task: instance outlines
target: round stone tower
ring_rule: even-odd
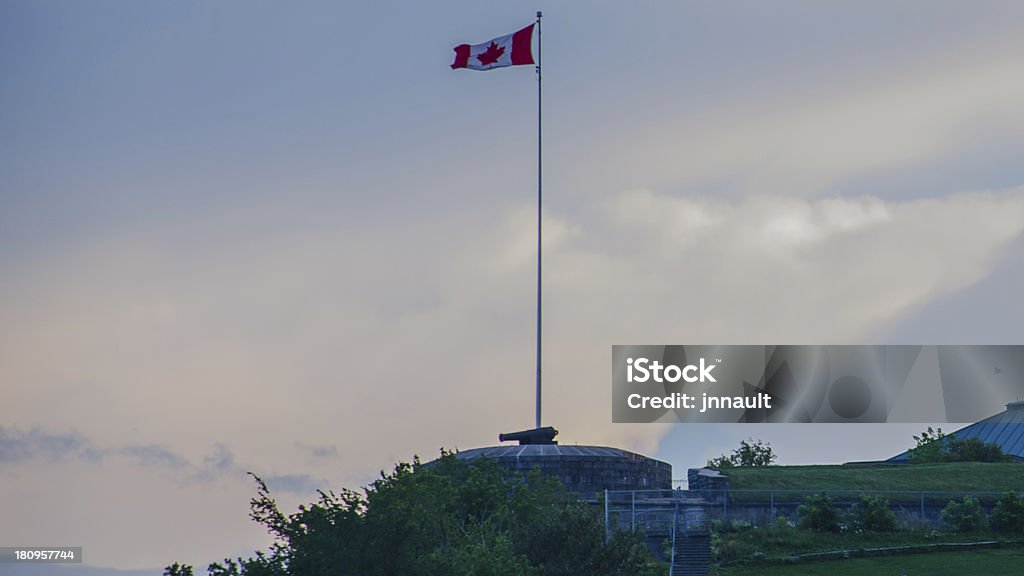
[[[584,496],[592,496],[605,490],[628,490],[671,489],[672,471],[670,464],[622,449],[600,446],[560,445],[553,439],[558,433],[552,426],[499,435],[499,442],[516,441],[519,445],[503,445],[479,448],[457,452],[456,458],[466,460],[485,457],[493,459],[501,466],[511,472],[526,473],[536,468],[543,474],[559,477],[566,489]]]

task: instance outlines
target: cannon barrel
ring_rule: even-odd
[[[536,444],[556,444],[554,437],[559,433],[554,427],[544,427],[521,431],[499,434],[499,442],[514,441],[518,441],[519,445]]]

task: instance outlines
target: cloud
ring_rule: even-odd
[[[60,434],[49,433],[37,427],[24,432],[16,428],[10,429],[0,426],[0,463],[12,463],[28,461],[40,457],[52,460],[57,460],[69,457],[75,457],[93,459],[97,457],[96,452],[90,448],[89,442],[82,436],[76,433]]]
[[[206,468],[218,471],[226,471],[235,469],[235,463],[234,456],[226,446],[220,443],[216,443],[213,453],[203,458],[203,468]]]
[[[125,456],[137,464],[144,466],[163,466],[178,469],[188,466],[188,461],[181,456],[159,445],[131,445],[120,449],[119,453]]]
[[[883,325],[912,313],[935,299],[971,286],[989,273],[999,257],[1024,231],[1024,188],[904,201],[887,201],[869,196],[819,198],[751,196],[729,199],[713,196],[670,196],[641,190],[608,196],[591,218],[557,222],[555,226],[578,231],[547,251],[546,341],[550,350],[546,364],[546,403],[553,422],[581,441],[601,441],[651,450],[662,429],[608,426],[607,366],[598,359],[607,357],[614,343],[855,343]],[[530,273],[526,266],[511,268],[478,289],[481,294]],[[480,306],[500,308],[509,294],[499,289]],[[502,253],[502,247],[485,243],[476,249],[481,253]],[[529,226],[525,215],[516,215],[520,226]],[[513,305],[527,307],[527,298],[518,298]]]
[[[653,330],[702,334],[702,341],[732,340],[740,333],[745,341],[812,339],[817,342],[854,338],[876,324],[916,309],[932,298],[964,288],[987,274],[1002,251],[1024,231],[1024,188],[994,192],[963,193],[940,198],[888,202],[868,196],[811,199],[753,196],[726,201],[716,197],[674,197],[642,191],[621,194],[609,199],[589,229],[602,230],[599,242],[588,242],[586,236],[555,251],[551,257],[557,280],[575,295],[566,313],[581,316],[582,308],[605,309],[613,305],[613,294],[629,295],[619,305],[628,307],[630,318],[642,320],[644,335]],[[612,319],[621,329],[610,331],[628,333],[628,323]]]
[[[208,481],[227,475],[239,476],[244,474],[244,468],[237,465],[233,454],[223,443],[215,443],[213,452],[203,457],[200,464],[194,464],[182,455],[162,445],[154,444],[128,444],[117,447],[98,446],[93,441],[79,433],[57,433],[38,427],[25,431],[15,428],[0,427],[0,464],[23,464],[41,460],[56,462],[79,461],[96,463],[116,457],[133,466],[162,469],[185,473],[180,477],[183,482]]]
[[[322,446],[310,445],[300,442],[296,442],[295,446],[300,449],[308,452],[312,456],[316,458],[329,458],[338,456],[338,450],[336,445]]]
[[[440,447],[467,448],[494,443],[498,432],[529,427],[533,414],[533,210],[525,205],[494,214],[446,216],[400,227],[287,234],[267,244],[216,247],[201,253],[176,254],[141,240],[126,247],[97,246],[64,263],[64,282],[2,301],[20,336],[0,346],[4,368],[26,375],[14,386],[18,393],[53,406],[51,418],[72,418],[98,445],[121,447],[123,457],[196,475],[240,472],[240,464],[277,475],[303,473],[349,485],[366,483],[374,471],[415,454],[431,459]],[[590,211],[546,215],[545,290],[545,421],[562,429],[561,441],[618,445],[643,451],[655,450],[660,428],[609,425],[605,359],[612,344],[644,342],[684,343],[851,342],[985,276],[1022,229],[1024,212],[1021,188],[905,201],[888,201],[870,196],[809,198],[755,195],[733,198],[634,191],[595,197]],[[74,393],[80,380],[96,382],[71,413],[63,414],[54,399]],[[168,416],[134,414],[159,398]],[[98,409],[101,401],[125,413],[114,422]],[[38,361],[46,349],[62,350],[62,363]],[[434,294],[412,306],[397,301],[404,294]],[[414,252],[406,248],[411,239],[441,236]],[[119,439],[130,434],[139,440],[126,448]],[[182,430],[179,414],[188,414],[192,426]],[[210,436],[224,443],[210,455]],[[60,286],[77,286],[71,295]]]
[[[796,74],[759,85],[752,80],[732,88],[740,93],[724,96],[713,106],[685,106],[685,99],[701,91],[683,88],[683,103],[673,99],[656,104],[661,116],[655,126],[635,122],[632,114],[621,117],[622,124],[593,154],[581,156],[571,173],[591,174],[594,163],[613,166],[632,183],[601,172],[601,177],[623,187],[641,186],[678,191],[709,191],[740,196],[755,194],[810,196],[843,191],[852,179],[899,170],[914,170],[922,174],[937,170],[935,162],[956,161],[978,147],[994,151],[1002,145],[1018,146],[1024,112],[1017,103],[1024,98],[1024,78],[1021,74],[1020,40],[981,38],[972,45],[955,50],[939,50],[925,58],[897,51],[879,65],[830,78],[815,74],[811,83]],[[600,179],[590,184],[602,186]]]
[[[267,476],[263,479],[266,483],[272,492],[287,492],[307,496],[311,496],[319,489],[325,489],[326,482],[322,479],[316,479],[307,474],[290,474],[284,475]]]

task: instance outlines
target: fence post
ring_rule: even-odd
[[[923,491],[920,496],[920,506],[921,520],[924,521],[926,520],[925,503],[925,495]]]
[[[635,534],[636,522],[636,492],[634,489],[631,493],[632,497],[631,508],[631,531]]]
[[[609,510],[609,493],[608,489],[604,489],[605,511],[605,543],[607,544],[610,539]]]
[[[671,532],[671,552],[669,570],[669,576],[673,576],[674,574],[676,547],[676,542],[678,526],[679,499],[674,499],[675,506],[672,521]]]

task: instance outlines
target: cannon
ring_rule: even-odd
[[[519,445],[542,444],[557,444],[553,438],[559,433],[554,427],[544,427],[515,432],[505,433],[499,434],[499,442],[514,441],[518,441]]]

